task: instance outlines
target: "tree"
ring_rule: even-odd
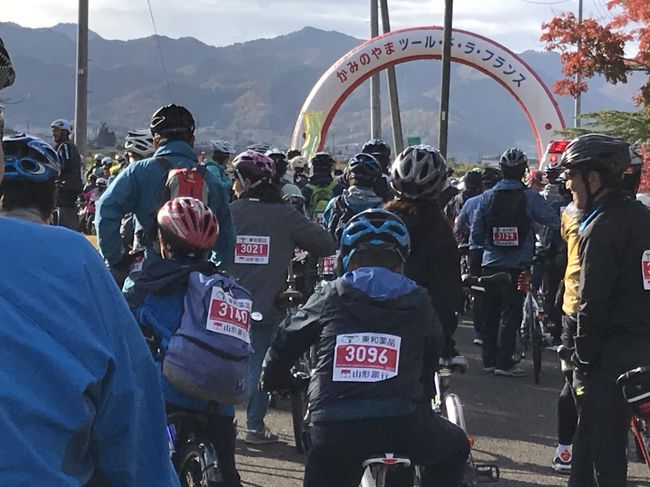
[[[621,137],[631,143],[643,142],[650,141],[650,111],[643,110],[635,112],[631,112],[614,110],[602,110],[604,111],[586,113],[581,115],[581,118],[584,122],[582,128],[568,128],[557,132],[567,138],[572,138],[589,133],[597,132],[612,136]]]
[[[573,13],[565,12],[542,25],[543,33],[539,40],[546,42],[546,50],[558,50],[561,54],[564,78],[555,83],[555,90],[558,94],[574,96],[578,93],[587,92],[588,86],[584,81],[576,82],[575,78],[577,74],[587,80],[597,74],[603,75],[611,84],[626,83],[631,72],[642,71],[648,74],[648,79],[635,101],[650,111],[650,2],[646,0],[609,0],[606,5],[610,16],[609,22],[587,18],[580,23]],[[638,43],[638,53],[632,57],[626,57],[624,49]]]
[[[96,146],[100,148],[107,147],[111,147],[115,146],[116,142],[116,137],[114,131],[110,130],[106,122],[102,122],[99,129],[97,136],[94,142]]]

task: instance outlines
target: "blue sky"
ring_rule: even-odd
[[[334,30],[361,38],[369,36],[369,0],[363,0],[204,0],[150,0],[159,34],[174,37],[192,36],[210,45],[221,46],[264,37],[274,37],[310,26],[326,30]],[[455,0],[454,21],[457,27],[490,37],[516,52],[531,49],[541,50],[543,46],[539,41],[541,23],[553,17],[554,13],[577,8],[577,0]],[[128,39],[148,36],[154,33],[146,0],[90,0],[90,28],[107,39]],[[77,22],[77,0],[23,0],[3,2],[2,19],[30,27],[48,27],[60,22]],[[389,0],[392,30],[422,24],[443,24],[444,0]],[[600,18],[608,16],[604,0],[585,0],[585,16]]]

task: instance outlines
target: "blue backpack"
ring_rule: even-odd
[[[180,326],[171,338],[164,357],[162,371],[172,386],[185,395],[201,401],[212,401],[224,404],[237,404],[246,400],[252,391],[248,379],[249,359],[253,349],[250,343],[249,328],[252,300],[251,294],[231,277],[220,273],[209,276],[193,271],[189,277]]]

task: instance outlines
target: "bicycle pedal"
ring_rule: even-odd
[[[499,481],[500,477],[500,471],[498,465],[494,464],[475,464],[475,469],[478,479],[479,483],[495,483]]]

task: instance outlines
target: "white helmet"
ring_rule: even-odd
[[[644,193],[638,193],[636,196],[637,201],[639,201],[645,206],[649,208],[650,208],[650,196]]]
[[[101,162],[103,166],[109,166],[113,164],[113,159],[110,157],[104,157]]]
[[[235,153],[235,150],[229,142],[222,140],[212,140],[211,145],[213,152],[217,152],[231,155]]]
[[[297,168],[301,168],[305,169],[308,167],[309,163],[307,159],[305,157],[301,156],[297,156],[293,158],[292,158],[290,162],[290,165],[291,169],[295,170]]]
[[[397,156],[391,167],[391,186],[397,193],[411,199],[428,198],[436,198],[450,183],[447,176],[447,167],[445,159],[437,149],[427,145],[415,145],[407,148]]]
[[[105,157],[104,155],[100,153],[96,153],[94,156],[94,161],[97,162],[101,162],[104,157]]]
[[[108,182],[107,179],[103,178],[98,178],[96,181],[96,185],[99,186],[107,186]]]
[[[62,130],[64,130],[70,133],[72,132],[72,126],[71,122],[65,119],[58,119],[51,122],[50,127],[53,128],[58,128]]]
[[[153,138],[149,129],[144,129],[142,130],[136,130],[128,132],[125,142],[124,147],[127,152],[131,152],[138,155],[143,158],[147,158],[153,156],[155,149],[153,145]]]

